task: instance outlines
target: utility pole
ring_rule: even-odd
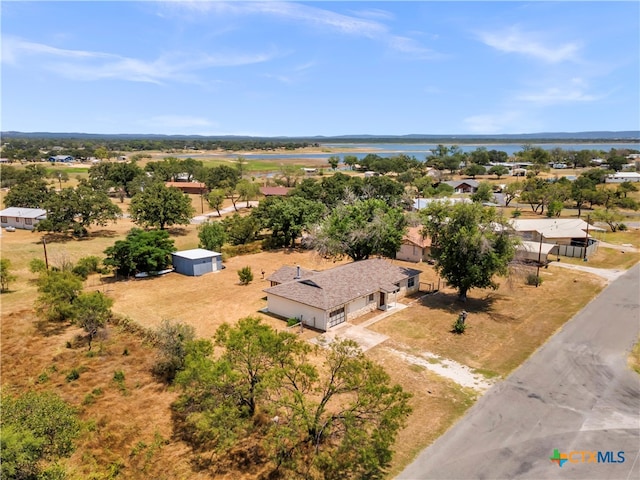
[[[587,218],[587,226],[585,240],[584,252],[583,261],[587,262],[587,249],[589,244],[588,240],[589,236],[589,225],[590,215],[588,215]]]
[[[541,232],[540,234],[539,251],[537,266],[536,279],[536,289],[539,285],[539,275],[541,259],[541,252],[543,236]]]
[[[48,260],[46,245],[46,235],[43,235],[42,240],[44,252],[45,260],[46,271],[47,269],[47,272],[49,267]]]

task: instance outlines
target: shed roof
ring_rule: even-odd
[[[183,258],[194,260],[199,259],[210,258],[222,255],[217,252],[199,248],[196,249],[186,250],[183,251],[173,252],[172,255],[177,256]]]
[[[291,188],[285,187],[261,187],[260,190],[261,194],[266,196],[270,196],[274,195],[279,196],[283,196],[287,195]]]
[[[517,251],[537,253],[541,252],[540,253],[544,255],[548,254],[553,248],[557,246],[556,244],[542,243],[538,242],[526,241],[522,241],[517,247]]]
[[[37,218],[41,217],[46,216],[47,211],[43,209],[34,208],[16,207],[10,207],[0,211],[0,215],[9,217],[30,218]]]
[[[328,270],[315,273],[309,277],[284,283],[264,290],[268,294],[282,297],[300,303],[324,310],[329,310],[343,305],[353,300],[381,290],[388,291],[394,291],[396,283],[408,278],[419,275],[422,271],[394,265],[387,260],[379,259],[370,259],[342,265]]]
[[[591,225],[580,219],[557,219],[548,218],[544,219],[514,219],[509,222],[517,232],[534,231],[542,235],[546,238],[577,238],[585,236],[587,229],[590,231],[604,231],[602,228]]]

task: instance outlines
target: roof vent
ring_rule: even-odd
[[[296,274],[294,278],[295,279],[300,279],[301,277],[300,268],[299,264],[296,268]]]

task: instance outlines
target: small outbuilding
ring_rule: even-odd
[[[223,269],[221,253],[199,248],[197,249],[186,250],[172,253],[172,263],[176,272],[190,276],[198,276]]]

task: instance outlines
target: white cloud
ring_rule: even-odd
[[[513,111],[510,111],[497,114],[480,114],[467,117],[463,121],[470,133],[483,134],[518,133],[528,130],[524,129],[519,131],[515,126],[522,117],[520,113]]]
[[[527,93],[523,93],[517,96],[517,100],[534,103],[538,105],[544,106],[567,103],[584,102],[592,102],[603,97],[594,95],[587,92],[588,86],[585,81],[579,78],[574,78],[560,86],[553,86],[547,87],[541,90]]]
[[[194,53],[196,54],[175,52],[162,55],[154,60],[148,61],[109,53],[78,50],[62,49],[43,44],[26,41],[12,37],[5,37],[2,43],[2,61],[11,64],[17,64],[32,56],[37,56],[39,65],[66,78],[85,81],[105,79],[113,79],[160,84],[169,81],[192,83],[199,83],[196,72],[203,69],[219,67],[231,67],[265,62],[274,57],[276,53],[247,53],[231,52],[224,54]]]
[[[565,61],[576,61],[580,45],[574,42],[559,44],[545,43],[541,34],[534,32],[525,32],[515,25],[501,32],[483,32],[479,33],[480,40],[487,45],[503,52],[521,54],[534,57],[541,60],[551,63],[557,63]]]
[[[235,15],[239,16],[248,15],[269,15],[332,30],[349,35],[363,37],[382,42],[386,44],[391,48],[402,53],[409,54],[420,59],[431,59],[439,56],[430,49],[421,46],[417,41],[407,37],[392,34],[387,26],[379,20],[387,20],[392,19],[391,14],[383,10],[371,9],[358,11],[353,15],[345,15],[306,4],[268,1],[248,2],[205,2],[192,0],[190,1],[172,2],[168,4],[169,8],[185,11],[189,14],[197,14],[199,21],[204,13]]]

